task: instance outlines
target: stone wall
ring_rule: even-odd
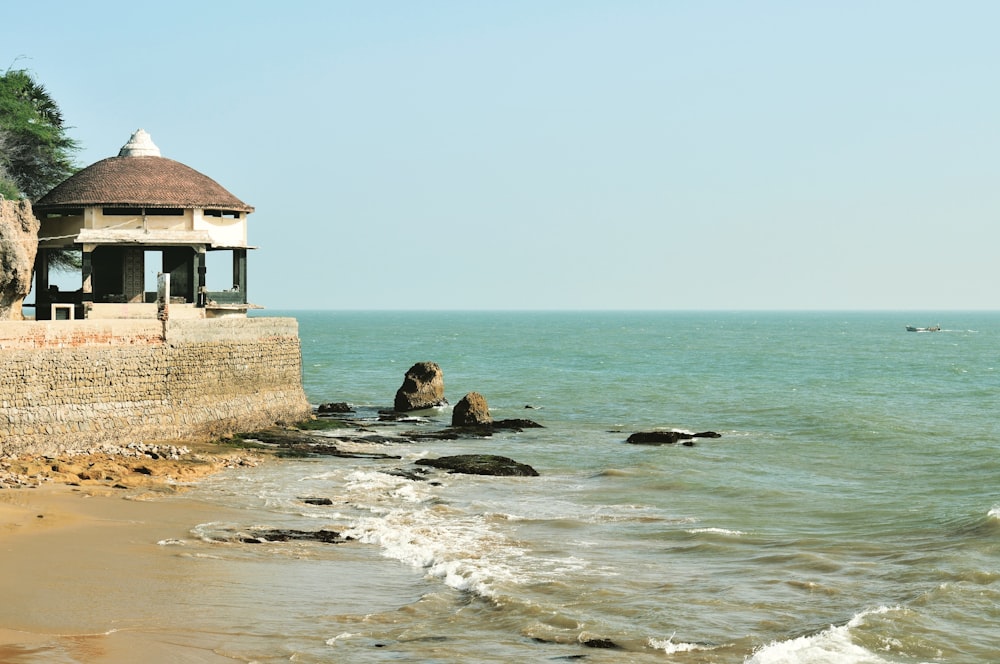
[[[0,454],[83,449],[96,443],[206,439],[232,432],[247,431],[306,419],[311,412],[301,385],[301,355],[297,321],[286,318],[225,318],[204,320],[154,321],[42,321],[0,322]]]

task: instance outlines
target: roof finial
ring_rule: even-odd
[[[133,133],[127,144],[122,147],[119,153],[118,157],[139,157],[150,156],[161,157],[160,149],[153,143],[150,134],[140,128]]]

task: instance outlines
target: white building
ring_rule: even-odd
[[[147,132],[139,128],[116,156],[96,162],[62,182],[32,206],[40,222],[39,248],[35,266],[36,319],[45,320],[61,317],[86,318],[155,318],[157,314],[156,293],[147,279],[150,272],[170,274],[170,317],[201,318],[245,314],[250,305],[247,299],[247,215],[254,210],[212,179],[179,162],[163,157]],[[81,289],[71,292],[60,291],[50,284],[50,256],[57,250],[81,251]],[[227,252],[231,257],[231,280],[225,279],[226,286],[210,292],[206,287],[207,264],[209,252]]]

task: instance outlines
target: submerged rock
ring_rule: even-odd
[[[317,407],[317,413],[322,414],[336,414],[355,413],[354,409],[346,402],[333,402],[321,404]]]
[[[332,506],[333,502],[330,498],[320,497],[301,497],[298,499],[305,503],[310,505],[321,506]]]
[[[374,452],[346,451],[337,446],[337,438],[327,436],[317,437],[305,431],[274,428],[239,435],[245,442],[256,441],[276,447],[280,454],[303,457],[324,456],[351,458],[384,459],[399,459],[399,455],[391,455]],[[344,436],[350,440],[367,443],[396,442],[396,438],[386,438],[378,439],[374,436],[356,437]]]
[[[272,542],[303,541],[313,541],[337,544],[352,541],[353,538],[343,536],[337,531],[323,529],[315,531],[308,531],[292,529],[259,529],[250,534],[239,534],[235,538],[238,542],[252,544],[260,544]]]
[[[691,440],[695,438],[718,438],[722,435],[715,432],[709,431],[698,433],[692,433],[671,430],[673,431],[662,431],[642,432],[634,433],[627,438],[626,442],[632,444],[658,445],[669,444],[673,444],[681,442],[686,445],[692,445]]]
[[[514,429],[519,430],[529,428],[545,428],[540,424],[529,419],[517,418],[507,419],[494,421],[491,426],[495,429]]]
[[[539,476],[538,472],[530,466],[502,456],[484,454],[480,455],[461,455],[441,457],[436,459],[422,459],[415,462],[416,464],[434,467],[440,469],[447,470],[452,473],[501,476]]]

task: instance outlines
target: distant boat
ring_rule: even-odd
[[[941,328],[938,324],[937,326],[926,327],[922,327],[906,326],[906,330],[910,332],[937,332],[941,330]]]

